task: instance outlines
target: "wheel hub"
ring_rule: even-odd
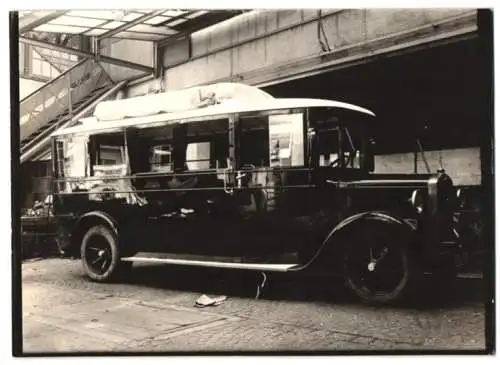
[[[409,274],[407,260],[404,243],[393,242],[392,240],[388,242],[386,237],[371,237],[365,241],[363,241],[358,245],[351,245],[352,250],[348,251],[346,257],[345,270],[346,280],[349,286],[354,290],[357,295],[366,300],[376,302],[389,302],[398,298],[406,287]]]
[[[372,272],[375,271],[376,266],[376,262],[370,262],[368,265],[368,271]]]
[[[370,261],[367,267],[368,271],[370,272],[374,272],[376,268],[376,265],[386,257],[388,253],[388,248],[386,247],[382,250],[381,250],[377,257],[374,257],[374,254],[372,248],[370,248]]]

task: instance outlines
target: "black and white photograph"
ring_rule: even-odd
[[[138,1],[135,8],[119,9],[11,10],[9,14],[11,146],[13,356],[31,357],[125,355],[206,355],[493,354],[495,350],[495,273],[493,8],[332,8],[247,9],[210,7],[142,9]]]

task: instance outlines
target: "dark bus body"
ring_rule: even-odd
[[[229,109],[204,115],[171,117],[165,122],[124,122],[94,129],[80,126],[53,137],[54,190],[54,214],[58,223],[58,240],[61,250],[70,255],[81,255],[87,276],[98,281],[112,280],[138,259],[137,253],[189,254],[197,259],[169,260],[164,262],[265,271],[297,271],[343,275],[347,285],[362,299],[371,302],[389,302],[400,299],[423,273],[452,274],[456,245],[452,222],[455,205],[455,190],[451,180],[442,170],[432,174],[375,174],[369,130],[377,124],[374,115],[345,106],[325,105],[303,101],[255,111]],[[64,141],[67,136],[87,133],[82,143],[85,158],[78,177],[69,176]],[[105,162],[105,154],[117,157],[108,166]]]

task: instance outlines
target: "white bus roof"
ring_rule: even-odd
[[[100,121],[121,120],[126,118],[141,117],[163,113],[171,113],[198,109],[208,101],[223,103],[228,101],[241,100],[256,102],[274,99],[272,95],[263,91],[259,88],[239,83],[217,83],[206,85],[174,90],[161,93],[134,97],[120,100],[104,101],[97,105],[94,112],[94,116]]]
[[[240,113],[297,108],[314,107],[336,108],[349,110],[373,116],[373,112],[358,106],[337,101],[320,99],[309,99],[275,98],[259,89],[250,86],[239,84],[225,83],[164,93],[119,100],[102,102],[97,106],[93,117],[86,118],[81,120],[82,124],[56,131],[51,136],[58,136],[68,134],[103,132],[112,132],[128,127],[146,128],[171,122],[181,123],[203,118],[220,116],[236,113]],[[217,100],[218,104],[200,107],[200,103],[205,100],[207,95]]]

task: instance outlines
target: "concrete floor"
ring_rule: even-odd
[[[372,307],[361,304],[346,294],[339,283],[309,281],[282,275],[272,277],[263,296],[258,300],[254,299],[259,278],[254,273],[149,265],[134,265],[133,275],[124,282],[111,284],[93,283],[84,278],[80,260],[58,259],[48,259],[39,261],[25,262],[22,267],[23,349],[24,353],[71,352],[159,352],[266,351],[406,350],[447,350],[485,349],[485,318],[481,279],[458,279],[453,291],[444,295],[427,291],[422,293],[420,300],[397,307]],[[202,293],[228,295],[227,300],[217,307],[194,308],[195,301]]]

